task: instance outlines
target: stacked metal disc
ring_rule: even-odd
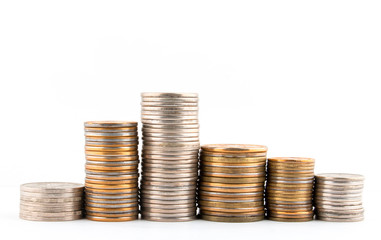
[[[362,194],[364,179],[362,175],[355,174],[335,173],[328,173],[324,174],[319,174],[315,176],[315,193],[314,198],[316,218],[320,220],[342,222],[347,222],[362,221],[364,218],[364,210],[362,204]]]
[[[201,167],[199,184],[198,189],[198,205],[200,209],[201,218],[206,220],[222,222],[249,222],[263,220],[265,216],[264,205],[264,192],[265,172],[267,147],[258,145],[238,144],[211,144],[202,146],[200,165]]]
[[[84,188],[83,184],[76,183],[54,182],[37,182],[35,183],[28,183],[21,185],[20,190],[21,190],[20,201],[20,218],[27,220],[38,221],[66,221],[79,219],[83,217],[83,192]]]
[[[267,216],[269,220],[292,222],[312,221],[314,215],[312,203],[314,178],[314,159],[310,158],[279,157],[277,158],[269,158],[267,168],[266,201]]]
[[[86,182],[85,187],[86,199],[86,215],[88,219],[98,221],[126,221],[138,219],[138,166],[139,162],[138,149],[138,145],[137,122],[113,121],[92,121],[90,122],[85,122],[85,130],[86,144],[85,148],[86,156]]]
[[[195,219],[196,215],[196,185],[198,174],[199,132],[198,111],[198,94],[190,93],[142,93],[142,112],[143,134],[142,167],[142,174],[140,195],[141,215],[143,219],[155,221],[187,221]]]

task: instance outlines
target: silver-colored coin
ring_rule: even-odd
[[[316,194],[314,198],[316,202],[317,201],[321,201],[338,202],[357,202],[362,201],[362,196],[358,197],[330,197],[316,196]]]
[[[365,179],[363,175],[357,174],[339,173],[323,173],[321,174],[316,174],[315,178],[316,177],[319,181],[319,179],[324,180],[336,182],[336,181],[341,182],[352,182],[361,181],[361,183]]]
[[[66,208],[77,207],[81,207],[83,203],[82,198],[78,201],[66,202],[36,202],[20,199],[20,206],[26,207],[41,208],[41,209],[48,208]]]
[[[177,143],[190,142],[194,142],[199,143],[200,140],[199,137],[166,137],[168,138],[162,137],[163,138],[157,137],[142,137],[143,141],[143,144],[145,144],[148,142],[153,142],[170,143]]]
[[[199,151],[199,149],[186,150],[176,149],[171,151],[167,151],[162,149],[148,148],[147,146],[143,146],[142,154],[145,155],[145,154],[150,155],[160,155],[179,156],[183,156],[187,155],[196,156],[198,157]]]
[[[357,206],[362,205],[362,201],[361,200],[357,201],[334,201],[326,200],[314,199],[315,203],[315,205],[320,206],[318,205],[323,204],[327,205],[340,207],[349,206]]]
[[[134,122],[116,121],[100,121],[96,122],[92,121],[89,121],[84,123],[84,126],[87,127],[105,128],[106,127],[114,128],[129,127],[137,127],[138,122]]]
[[[340,211],[347,212],[353,210],[358,210],[363,209],[362,205],[348,206],[337,206],[339,207],[323,204],[319,204],[321,205],[315,205],[315,209],[319,210],[336,211]]]
[[[155,186],[166,187],[196,187],[196,182],[194,178],[190,179],[192,180],[190,182],[189,179],[185,179],[189,181],[180,181],[172,180],[172,179],[169,181],[158,181],[154,179],[153,180],[151,179],[142,178],[141,183],[143,185]],[[159,180],[161,180],[160,178]]]
[[[143,167],[143,172],[146,173],[151,173],[168,174],[183,174],[191,173],[196,174],[198,173],[198,169],[196,167],[194,168],[181,168],[175,169],[161,168]]]
[[[158,98],[198,98],[198,93],[175,93],[151,92],[143,92],[142,94],[141,92],[141,97],[144,98],[151,98],[149,97]]]
[[[173,179],[188,178],[192,179],[196,178],[198,176],[198,172],[182,173],[176,173],[178,174],[171,173],[165,174],[167,173],[159,173],[147,172],[143,172],[142,175],[145,178],[149,177],[150,178],[164,178],[168,180],[168,181],[172,181],[170,180]]]
[[[135,198],[123,199],[112,200],[98,199],[87,199],[86,202],[91,203],[97,204],[95,203],[104,204],[121,204],[132,203],[136,203],[138,202],[138,198],[136,196]]]
[[[114,176],[130,175],[134,175],[134,176],[138,173],[134,171],[135,172],[128,171],[130,172],[124,171],[113,171],[115,170],[109,171],[103,171],[99,172],[90,170],[85,170],[86,174],[91,175],[106,175],[111,177]]]
[[[197,167],[198,165],[198,160],[196,157],[195,159],[183,160],[173,160],[175,161],[169,160],[164,160],[158,159],[160,160],[154,159],[143,159],[142,164],[144,165],[149,164],[146,166],[150,166],[150,164],[154,164],[155,165],[151,167],[157,167],[157,165],[164,165],[161,167],[173,168],[177,168],[177,164],[178,166],[178,168]]]
[[[88,188],[87,186],[86,190],[86,194],[90,193],[91,194],[105,194],[104,189]],[[136,193],[138,192],[137,188],[130,188],[128,189],[122,189],[116,194],[125,194]],[[109,194],[106,196],[113,196],[113,194]]]
[[[327,186],[327,185],[335,187],[355,186],[359,187],[364,185],[364,182],[362,181],[354,181],[350,182],[338,181],[333,181],[317,179],[316,177],[315,182],[316,180],[316,184]]]
[[[20,213],[19,217],[24,220],[35,221],[69,221],[81,219],[83,218],[83,215],[77,215],[61,217],[46,217],[33,215],[33,216],[22,214],[24,213]]]
[[[193,203],[177,205],[164,204],[160,204],[144,203],[144,206],[141,206],[147,208],[152,208],[166,210],[179,210],[189,208],[195,208],[197,204]]]
[[[163,134],[167,135],[176,134],[199,134],[199,129],[197,128],[188,128],[180,129],[182,128],[176,129],[169,129],[151,128],[143,128],[143,135],[156,134]]]
[[[48,203],[57,203],[55,204],[64,203],[68,203],[82,201],[83,197],[75,197],[57,198],[53,198],[35,197],[22,196],[21,195],[20,200],[24,202],[37,203],[43,204]]]
[[[167,102],[151,101],[153,102],[147,101],[142,101],[141,104],[142,107],[198,107],[198,102],[183,102],[179,101],[175,102]]]
[[[24,192],[20,192],[20,196],[23,197],[31,198],[48,199],[67,198],[83,197],[83,191],[80,192],[66,193],[42,193]]]
[[[144,123],[143,126],[143,131],[145,131],[149,129],[153,129],[168,130],[176,130],[195,129],[199,130],[200,125],[198,123],[190,124],[181,124],[183,123],[177,124],[169,124],[149,123]]]
[[[168,106],[170,107],[164,106],[150,106],[142,105],[141,109],[145,111],[161,112],[172,111],[178,111],[182,112],[187,111],[197,111],[199,110],[198,106],[187,106],[183,107],[179,106]]]
[[[143,137],[146,138],[152,137],[163,138],[197,138],[199,137],[199,133],[182,133],[176,132],[178,133],[173,132],[175,133],[143,133]]]
[[[85,136],[105,137],[115,137],[132,136],[137,136],[137,132],[85,132]]]
[[[95,198],[96,199],[98,199],[100,201],[122,201],[132,199],[134,199],[138,197],[138,193],[136,190],[135,192],[127,194],[101,194],[87,193],[86,196],[87,200],[86,200],[87,202],[89,198],[94,199],[91,201],[96,202]]]
[[[357,194],[361,194],[363,191],[362,187],[361,189],[349,190],[335,190],[324,188],[319,188],[315,186],[315,190],[314,188],[315,193],[324,193],[336,195],[340,195]]]
[[[96,128],[85,128],[85,132],[95,132],[106,133],[110,133],[131,132],[135,132],[133,133],[137,134],[137,127],[133,127],[135,128],[122,128],[124,129],[116,128],[100,128],[102,129]]]
[[[21,192],[42,193],[51,193],[55,194],[61,193],[65,193],[82,192],[84,187],[84,185],[79,183],[61,182],[33,182],[35,183],[30,183],[22,184],[20,187]]]
[[[198,159],[198,154],[188,155],[165,155],[164,153],[162,154],[142,154],[142,157],[145,159],[162,160],[167,160],[165,161],[172,160],[176,161],[179,160],[189,160]]]
[[[128,146],[134,147],[138,146],[139,142],[139,141],[135,140],[137,141],[125,141],[121,142],[119,141],[113,142],[95,141],[86,141],[85,147],[86,146],[93,146],[97,147],[98,146],[106,147],[111,147]]]
[[[144,206],[146,207],[142,207],[142,212],[155,213],[173,214],[187,213],[192,212],[196,212],[196,207],[189,208],[185,208],[169,209],[164,208],[164,209],[160,207],[148,207]]]
[[[184,186],[177,187],[171,186],[162,186],[148,185],[142,184],[141,187],[142,190],[162,191],[166,192],[171,191],[175,192],[188,191],[196,191],[196,185]]]
[[[315,190],[315,196],[327,197],[340,198],[361,198],[362,194],[363,193],[355,193],[357,194],[351,193],[346,193],[344,192],[340,194],[336,194],[321,192],[316,192]]]
[[[58,213],[72,211],[80,210],[82,209],[82,205],[80,206],[60,207],[54,207],[56,208],[50,207],[37,207],[22,205],[20,205],[20,211],[23,212],[27,211],[39,213]]]
[[[170,123],[176,123],[171,121],[199,121],[198,120],[198,115],[182,115],[176,114],[178,115],[173,114],[175,115],[141,115],[142,122],[145,123],[144,120],[149,120],[147,121],[153,120],[166,121],[170,121]],[[180,122],[182,123],[184,122]]]
[[[191,221],[196,219],[196,216],[182,217],[177,217],[173,218],[169,217],[154,217],[150,216],[142,215],[142,219],[145,220],[150,221],[167,222],[180,222]]]
[[[143,109],[142,108],[141,115],[142,117],[146,118],[151,119],[151,117],[163,119],[161,118],[169,118],[171,119],[181,117],[181,118],[187,116],[192,116],[196,118],[198,117],[198,111],[178,111],[174,110],[170,111],[169,110],[165,111],[147,111]]]
[[[170,151],[174,149],[177,149],[179,152],[180,150],[181,149],[190,149],[195,150],[199,148],[200,147],[200,143],[198,142],[154,142],[156,141],[151,142],[145,141],[144,144],[144,148],[146,148],[148,146],[155,146],[157,150],[162,149],[160,150],[166,151],[166,150]]]
[[[363,212],[359,213],[351,214],[339,214],[324,212],[317,212],[316,215],[320,217],[329,217],[334,218],[341,219],[356,218],[363,217]]]
[[[170,125],[178,125],[182,124],[185,125],[189,124],[191,125],[198,124],[198,119],[146,119],[142,118],[142,123],[145,124],[149,124]]]
[[[20,210],[20,215],[32,217],[56,217],[54,218],[63,217],[82,216],[83,214],[82,210],[69,211],[61,212],[36,212],[32,211],[22,210],[21,212]]]
[[[162,97],[158,98],[148,97],[146,98],[142,98],[142,102],[151,102],[168,103],[172,103],[170,104],[179,103],[198,103],[198,98],[160,98]]]
[[[166,200],[168,199],[163,200],[147,198],[143,196],[140,200],[141,204],[143,205],[147,203],[152,204],[159,204],[177,206],[175,205],[192,204],[196,205],[196,198],[191,198],[180,200]]]
[[[169,196],[188,196],[190,195],[195,196],[196,192],[193,188],[193,190],[183,191],[157,191],[153,190],[141,189],[141,194],[148,195],[152,195]]]
[[[142,176],[142,180],[146,181],[159,182],[186,182],[193,183],[197,181],[197,177],[191,177],[173,178],[157,177],[145,176],[143,173]]]
[[[319,220],[323,221],[340,222],[354,222],[363,221],[364,219],[364,217],[363,216],[344,219],[342,218],[326,217],[320,216],[316,216],[316,219]]]
[[[164,171],[169,170],[171,171],[177,169],[187,170],[192,169],[192,170],[189,171],[193,171],[194,168],[197,168],[198,166],[197,162],[189,164],[163,164],[151,163],[143,162],[143,171],[145,167],[146,168],[156,169],[159,171]]]
[[[194,216],[196,215],[196,211],[192,209],[190,209],[189,208],[190,212],[180,213],[172,213],[166,212],[168,213],[161,213],[145,211],[141,211],[142,216],[155,217],[171,217],[175,218],[180,217],[185,217]]]

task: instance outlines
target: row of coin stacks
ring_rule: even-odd
[[[198,205],[200,209],[201,218],[206,220],[222,222],[249,222],[263,220],[265,216],[264,205],[264,193],[265,171],[267,147],[256,145],[248,145],[214,144],[202,146],[200,165],[200,177],[198,185]]]
[[[138,143],[137,122],[111,121],[94,121],[90,122],[85,122],[85,130],[86,144],[85,148],[86,156],[86,174],[85,187],[86,217],[91,220],[100,221],[126,221],[133,220],[138,218],[138,166],[139,162],[138,149]]]

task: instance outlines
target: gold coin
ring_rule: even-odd
[[[201,149],[205,151],[220,152],[235,153],[239,152],[240,153],[249,153],[266,152],[267,150],[267,146],[248,144],[207,144],[209,145],[205,145],[201,146]]]
[[[265,167],[265,162],[261,163],[257,164],[259,163],[219,163],[207,161],[200,161],[200,163],[202,166],[219,167],[224,167],[245,168],[249,167],[253,168],[258,167],[258,168],[263,167]]]
[[[218,216],[227,217],[225,216],[234,217],[252,216],[260,216],[260,215],[264,216],[265,212],[263,208],[260,210],[248,212],[227,212],[211,211],[203,209],[201,209],[200,213],[201,215]]]
[[[97,207],[93,207],[85,206],[86,211],[99,212],[104,212],[108,213],[119,212],[133,211],[138,210],[138,206],[131,207],[119,208],[111,208]]]
[[[134,127],[85,127],[84,129],[88,131],[92,131],[97,132],[97,131],[102,132],[109,132],[107,131],[114,132],[133,131],[137,131],[137,127],[136,126]]]
[[[92,141],[86,141],[85,146],[96,147],[125,147],[138,146],[138,141],[132,141],[124,142],[120,141],[112,142]]]
[[[136,179],[120,180],[111,180],[113,181],[101,180],[87,179],[86,178],[85,183],[94,184],[100,184],[109,185],[113,185],[118,184],[116,185],[123,184],[129,184],[136,183],[138,182],[138,178],[134,178]]]
[[[85,192],[86,190],[86,194],[90,193],[91,194],[121,194],[134,193],[138,191],[138,188],[136,187],[137,188],[119,189],[102,189],[86,187]]]
[[[202,209],[203,206],[209,207],[226,208],[249,208],[253,207],[262,206],[263,204],[264,203],[259,201],[255,202],[215,202],[211,201],[199,200],[199,202],[198,202],[201,209]]]
[[[135,198],[138,196],[137,192],[135,192],[124,194],[118,194],[92,193],[86,192],[86,199],[100,200],[110,201],[115,200],[115,201],[127,199]]]
[[[265,163],[266,161],[266,157],[246,157],[248,158],[240,157],[236,158],[232,157],[215,157],[205,156],[201,154],[201,162],[205,162],[222,163],[228,163],[232,164],[237,163]]]
[[[138,219],[138,216],[122,217],[104,217],[92,216],[88,215],[85,217],[89,220],[95,221],[108,222],[120,222],[136,220]]]
[[[313,163],[316,161],[312,158],[294,157],[271,157],[273,158],[268,158],[269,163],[275,162],[290,163]]]
[[[217,157],[234,158],[247,158],[262,157],[266,157],[266,152],[256,153],[233,153],[223,152],[225,153],[219,152],[215,152],[207,151],[203,150],[202,152],[201,150],[201,156]]]
[[[244,215],[247,214],[247,215],[251,214],[255,214],[259,212],[264,212],[264,206],[260,206],[248,208],[218,208],[214,207],[202,206],[201,209],[202,213],[206,213],[205,211],[217,212],[228,213],[236,213]],[[212,214],[206,214],[209,215],[214,215]]]
[[[220,173],[229,173],[233,174],[246,173],[264,173],[265,171],[265,167],[253,168],[248,168],[250,167],[244,168],[235,168],[213,167],[201,166],[201,169],[202,171]]]
[[[312,202],[312,197],[306,196],[308,197],[285,197],[277,196],[277,195],[273,197],[274,196],[270,196],[266,195],[266,200],[270,200],[285,201],[289,201],[298,202],[307,201],[311,200]]]
[[[286,218],[274,217],[268,216],[267,219],[270,220],[274,221],[289,222],[304,222],[313,220],[313,217],[297,218]]]
[[[138,167],[137,165],[119,166],[108,167],[96,165],[92,165],[86,164],[86,169],[91,170],[100,170],[104,171],[111,170],[132,170],[128,172],[132,172],[137,171]]]
[[[123,175],[114,175],[116,176],[110,175],[104,175],[88,174],[86,175],[86,179],[90,181],[92,180],[96,180],[112,181],[119,181],[130,180],[134,180],[138,179],[138,174],[136,173],[137,174]]]
[[[247,216],[241,217],[226,217],[216,216],[204,215],[200,215],[201,219],[210,221],[221,222],[250,222],[259,221],[264,219],[264,216],[259,216],[251,217]]]
[[[106,217],[110,218],[125,217],[137,217],[138,215],[138,211],[136,210],[137,211],[132,211],[128,213],[103,213],[87,211],[86,214],[87,216],[96,217]]]
[[[255,187],[262,188],[263,190],[264,184],[262,183],[258,183],[240,184],[230,184],[220,183],[206,182],[202,182],[201,180],[200,185],[203,186],[213,187],[230,188],[241,188],[250,187],[250,188]]]
[[[126,161],[134,161],[139,160],[139,156],[138,155],[124,156],[117,156],[113,157],[107,156],[93,156],[87,155],[86,158],[86,160],[95,161],[107,161],[111,162]]]
[[[258,192],[262,193],[264,192],[264,188],[225,188],[211,187],[199,186],[199,188],[200,190],[216,192],[229,193],[258,193]]]
[[[99,189],[121,189],[136,188],[138,184],[137,183],[125,184],[111,184],[107,185],[99,184],[87,183],[86,181],[85,186],[85,187]]]
[[[138,154],[138,152],[136,151],[120,151],[116,152],[102,151],[85,151],[85,153],[86,155],[95,156],[99,155],[104,156],[137,156]]]
[[[137,122],[129,121],[87,121],[84,123],[85,127],[102,127],[100,128],[109,127],[136,127],[138,123]]]
[[[240,184],[243,183],[257,183],[264,182],[265,178],[266,177],[247,177],[233,178],[215,177],[210,177],[201,175],[201,181],[204,182],[224,183]]]
[[[209,172],[203,171],[201,172],[202,176],[214,177],[236,178],[263,178],[265,177],[265,173],[264,171],[256,173],[225,173]]]

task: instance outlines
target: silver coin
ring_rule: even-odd
[[[183,150],[179,149],[175,149],[170,151],[164,150],[159,148],[159,149],[146,146],[143,146],[142,154],[153,155],[159,155],[182,156],[187,155],[198,156],[199,150],[200,149]]]
[[[182,112],[187,111],[197,111],[199,110],[198,106],[168,106],[170,107],[164,106],[156,106],[148,105],[150,106],[142,105],[141,109],[145,111],[161,112],[172,111],[178,111]]]
[[[141,117],[142,120],[158,120],[163,121],[167,120],[172,121],[190,121],[188,120],[198,121],[198,115],[182,115],[178,114],[168,115],[161,114],[163,115],[148,115],[142,114]]]
[[[177,169],[159,168],[155,168],[143,167],[143,172],[146,173],[151,173],[168,174],[175,174],[179,173],[180,174],[185,173],[198,173],[198,169],[196,168],[181,168]]]
[[[110,204],[89,202],[89,201],[86,202],[86,206],[91,207],[108,208],[125,208],[136,207],[138,206],[138,202],[137,200],[135,201],[130,203]]]
[[[140,141],[128,141],[118,142],[120,141],[113,142],[95,141],[86,141],[85,147],[86,146],[100,146],[105,147],[103,146],[112,147],[118,147],[122,145],[123,146],[129,146],[134,147],[138,146],[139,142]]]
[[[182,101],[173,102],[163,101],[165,102],[155,101],[142,101],[141,104],[142,107],[198,107],[198,101],[192,102],[180,102]]]
[[[364,182],[362,181],[355,181],[349,182],[339,181],[335,181],[323,180],[315,178],[316,184],[327,186],[326,185],[337,187],[352,186],[363,186]]]
[[[143,137],[146,138],[152,137],[163,138],[192,138],[199,137],[199,133],[181,133],[177,132],[169,133],[149,133],[143,132]]]
[[[316,216],[316,219],[319,220],[325,221],[338,222],[355,222],[362,221],[364,220],[364,216],[349,218],[346,219],[342,218],[326,217],[320,216]]]
[[[137,132],[91,132],[87,131],[89,132],[85,132],[85,136],[105,137],[115,137],[132,136],[137,136]]]
[[[317,201],[322,201],[339,202],[357,202],[362,200],[362,199],[361,195],[360,197],[330,197],[316,196],[316,194],[314,198],[316,202]]]
[[[148,146],[155,146],[157,150],[161,149],[164,151],[168,150],[169,151],[176,149],[179,151],[181,150],[179,149],[190,149],[194,150],[199,149],[200,145],[200,143],[198,142],[151,142],[145,141],[144,144],[144,148],[146,148]]]
[[[101,121],[97,122],[91,121],[87,121],[89,122],[85,122],[84,125],[86,127],[94,127],[99,128],[110,127],[110,128],[114,127],[118,128],[123,127],[136,127],[138,123],[136,122],[115,121]]]
[[[198,174],[197,172],[183,173],[176,173],[178,174],[171,173],[165,174],[167,173],[159,173],[147,172],[143,172],[142,175],[145,178],[164,178],[169,181],[172,179],[188,178],[193,179],[198,176]]]
[[[318,179],[336,182],[336,181],[341,182],[341,181],[345,182],[362,181],[360,182],[364,181],[364,176],[362,175],[357,174],[339,173],[323,173],[321,174],[316,174],[315,178],[316,177]]]
[[[138,198],[137,196],[134,198],[123,199],[111,200],[97,199],[95,200],[91,199],[87,199],[86,202],[91,203],[97,204],[95,203],[104,204],[121,204],[132,203],[136,203],[138,202]]]
[[[146,203],[154,204],[171,205],[173,206],[187,204],[196,204],[196,198],[187,199],[179,200],[165,200],[151,199],[143,197],[142,197],[140,201],[143,207]]]
[[[91,194],[105,194],[104,189],[88,188],[87,186],[86,190],[86,194],[90,193]],[[137,188],[130,188],[128,189],[121,189],[121,191],[118,191],[117,195],[118,194],[122,194],[137,193]],[[106,196],[111,196],[114,194],[109,194]]]
[[[81,207],[83,203],[83,199],[81,197],[80,200],[76,201],[68,202],[36,202],[20,199],[20,206],[26,207],[41,208],[41,209],[46,208],[64,208],[77,207]]]
[[[142,162],[143,167],[143,171],[145,167],[146,168],[158,169],[158,171],[162,171],[178,169],[186,170],[187,169],[192,169],[193,172],[193,169],[198,167],[198,166],[197,162],[189,164],[162,164]]]
[[[71,211],[59,212],[38,212],[22,210],[21,212],[20,210],[20,215],[32,217],[65,217],[78,216],[82,216],[83,214],[82,210]]]
[[[149,180],[142,178],[141,183],[143,185],[155,186],[166,187],[196,187],[196,181],[188,181],[178,181],[180,182],[172,181],[167,182],[159,181],[155,181],[148,179]]]
[[[157,177],[145,176],[143,173],[142,175],[142,180],[146,181],[159,182],[186,182],[193,183],[197,181],[197,177],[189,177],[175,178],[171,178]]]
[[[188,168],[188,167],[192,168],[194,167],[198,167],[198,159],[184,160],[177,160],[179,161],[173,160],[175,161],[169,160],[171,161],[165,160],[147,159],[143,159],[142,164],[143,165],[149,167],[152,165],[152,167],[159,167],[174,168]]]
[[[198,111],[181,111],[177,110],[155,111],[149,111],[142,109],[141,114],[141,115],[143,118],[152,119],[153,116],[155,120],[156,119],[158,118],[161,119],[165,118],[164,119],[168,118],[171,119],[175,118],[176,119],[180,117],[182,119],[187,116],[190,117],[185,119],[189,119],[198,118]]]
[[[179,190],[175,192],[176,191],[158,191],[145,189],[141,189],[140,192],[145,195],[152,195],[169,196],[176,196],[180,195],[185,197],[190,195],[195,196],[196,192],[195,189],[191,190],[183,191],[179,191]]]
[[[363,209],[362,211],[354,212],[355,213],[349,212],[345,214],[334,212],[328,212],[316,211],[316,214],[321,217],[326,217],[343,218],[354,218],[363,216],[364,212]]]
[[[179,192],[184,191],[195,191],[196,189],[196,185],[180,186],[181,187],[173,186],[161,186],[141,184],[141,189],[145,190],[162,191],[168,192],[169,191]]]
[[[25,214],[20,213],[19,217],[24,220],[35,221],[69,221],[81,219],[83,218],[83,215],[77,215],[61,217],[48,217],[38,216],[32,215],[34,216],[27,215],[23,215]]]
[[[197,128],[193,128],[175,129],[169,129],[151,128],[143,128],[143,135],[158,134],[166,135],[177,134],[195,134],[199,135],[199,129]]]
[[[166,125],[164,124],[173,125],[177,125],[182,124],[184,125],[189,124],[191,125],[198,124],[198,119],[146,119],[142,118],[142,120],[141,120],[143,124],[153,124]]]
[[[162,205],[157,205],[158,207],[149,207],[145,206],[141,208],[142,212],[155,213],[165,213],[170,214],[185,213],[196,212],[196,208],[195,206],[190,208],[182,208],[170,209],[164,208],[164,209],[159,206],[161,206]]]
[[[340,194],[336,194],[321,192],[316,192],[315,190],[315,196],[327,197],[340,198],[361,198],[362,194],[363,193],[355,193],[357,194],[351,193],[346,193],[344,192]]]
[[[61,182],[33,182],[35,183],[30,183],[22,184],[19,189],[23,192],[42,193],[64,193],[81,192],[83,191],[84,185],[79,183]]]
[[[318,211],[330,211],[345,212],[349,212],[353,210],[363,210],[363,207],[361,205],[353,206],[347,206],[341,207],[343,206],[337,207],[332,206],[328,205],[325,205],[324,204],[317,206],[315,204],[315,209]]]
[[[351,190],[353,189],[347,190],[335,190],[324,188],[318,188],[316,185],[315,187],[315,193],[325,193],[337,195],[357,194],[361,194],[363,192],[363,188],[359,189]]]
[[[141,93],[141,97],[144,98],[149,98],[151,97],[156,98],[160,97],[167,98],[198,98],[198,93],[172,93],[154,92],[143,92],[145,93]]]
[[[57,213],[73,211],[80,210],[82,209],[82,205],[80,206],[62,207],[54,207],[56,208],[48,207],[36,207],[30,206],[20,205],[20,211],[23,212],[27,211],[31,212],[42,213]]]
[[[82,197],[83,195],[83,191],[79,192],[67,193],[42,193],[24,192],[20,192],[20,196],[22,197],[33,198],[37,198],[42,199],[40,198],[46,199],[50,199],[65,198],[69,198]]]
[[[100,172],[88,170],[85,170],[86,174],[95,175],[106,175],[112,177],[126,175],[134,175],[134,177],[137,173],[138,172],[124,171],[114,171],[116,170],[108,171],[104,171]]]
[[[141,214],[146,216],[153,217],[174,217],[172,218],[179,217],[183,217],[194,216],[196,215],[196,211],[192,209],[188,209],[190,210],[190,212],[180,213],[168,213],[170,212],[165,213],[161,213],[145,211],[141,211]]]
[[[85,150],[90,151],[104,151],[109,152],[109,151],[113,152],[116,151],[116,152],[120,151],[124,152],[125,151],[137,151],[138,146],[136,145],[130,145],[132,146],[115,147],[103,147],[91,146],[87,146],[86,145]]]
[[[142,158],[145,159],[162,160],[176,160],[191,160],[198,159],[198,154],[188,155],[165,155],[165,153],[161,153],[163,154],[142,154]]]
[[[149,123],[144,123],[143,126],[143,131],[145,131],[148,129],[154,129],[169,130],[173,130],[192,129],[196,129],[198,130],[200,126],[198,123],[190,124],[181,124],[183,123],[177,124],[169,124]]]
[[[169,217],[154,217],[150,216],[142,215],[142,219],[145,220],[150,221],[167,222],[180,222],[191,221],[196,219],[196,216],[182,217],[171,218]]]
[[[142,102],[152,102],[169,103],[173,104],[176,103],[198,103],[198,98],[160,98],[162,97],[158,98],[149,97],[145,98],[142,98]]]
[[[105,201],[109,200],[118,201],[122,201],[132,199],[134,199],[138,197],[138,193],[136,190],[134,193],[124,194],[98,194],[88,193],[86,194],[87,200],[85,201],[89,201],[89,198],[95,199],[99,199],[99,201]],[[93,200],[91,201],[95,202],[97,201]]]
[[[155,137],[143,137],[143,144],[151,143],[153,143],[151,142],[164,144],[169,143],[191,143],[189,142],[195,143],[199,143],[199,137],[188,137],[190,138],[174,137],[163,138]]]
[[[24,202],[37,203],[43,204],[48,203],[68,203],[82,201],[83,198],[81,197],[75,197],[57,198],[53,198],[35,197],[22,196],[21,195],[20,200]]]

